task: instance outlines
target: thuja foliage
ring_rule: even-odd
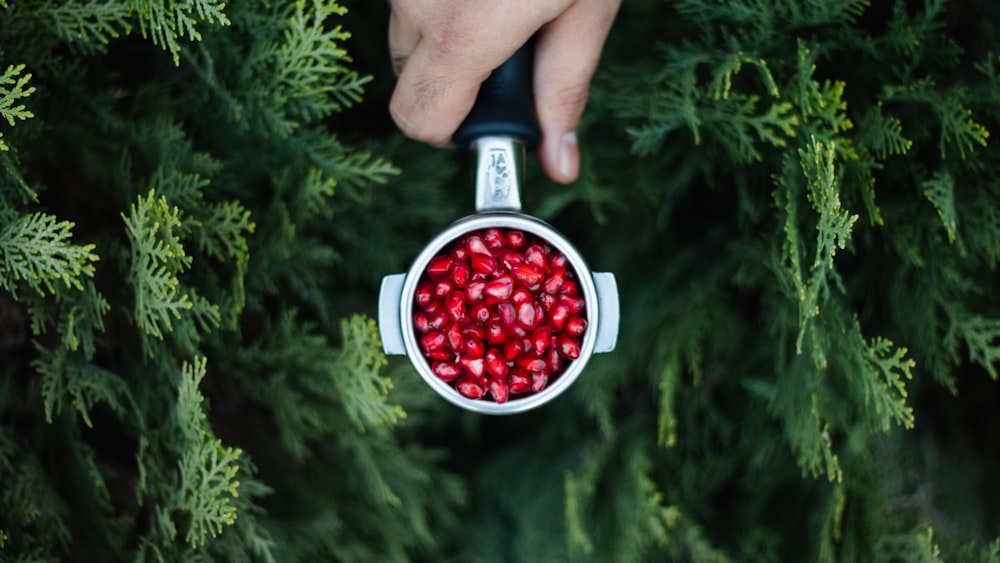
[[[1000,118],[999,11],[988,1],[629,0],[612,30],[580,132],[584,174],[573,186],[554,186],[531,167],[524,209],[548,220],[575,242],[595,270],[617,273],[624,309],[617,351],[594,358],[569,393],[538,411],[501,419],[463,413],[429,392],[405,360],[386,361],[372,319],[380,276],[405,270],[424,242],[472,207],[465,156],[402,141],[385,116],[392,78],[385,46],[386,3],[357,1],[0,0],[0,544],[0,560],[907,561],[995,561],[1000,555],[1000,491],[995,484],[1000,320],[996,270],[1000,255],[1000,167],[994,139]]]

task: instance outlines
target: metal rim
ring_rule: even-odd
[[[400,323],[407,357],[425,382],[441,396],[453,404],[470,411],[487,414],[514,414],[534,409],[554,399],[570,387],[580,374],[592,356],[598,331],[599,311],[596,288],[590,268],[570,241],[548,224],[532,216],[514,212],[490,212],[472,215],[457,221],[426,245],[407,272],[402,291],[400,311]],[[532,234],[547,242],[566,256],[576,273],[585,302],[588,327],[581,345],[581,355],[543,391],[523,396],[513,396],[504,403],[497,403],[490,400],[464,398],[454,387],[435,376],[421,352],[412,319],[416,287],[429,261],[451,242],[469,232],[483,230],[488,228],[518,229]]]

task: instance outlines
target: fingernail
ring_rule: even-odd
[[[565,134],[560,138],[558,158],[558,165],[561,175],[566,178],[571,178],[575,176],[574,165],[574,158],[576,154],[577,142],[577,137],[576,132],[570,132]]]

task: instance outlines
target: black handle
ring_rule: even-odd
[[[453,136],[454,145],[468,148],[476,139],[486,136],[507,136],[520,139],[529,148],[537,147],[542,137],[535,110],[533,93],[534,41],[533,37],[499,67],[483,82],[473,108]]]

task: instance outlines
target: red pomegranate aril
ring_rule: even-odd
[[[436,376],[446,382],[450,382],[454,380],[464,373],[463,367],[453,362],[435,361],[431,366],[431,370]]]
[[[508,389],[511,394],[521,394],[531,391],[532,381],[531,376],[530,376],[522,371],[516,370],[510,372],[508,379]]]
[[[516,339],[510,339],[504,343],[504,358],[509,362],[513,361],[523,352],[525,348],[521,341]]]
[[[425,352],[424,354],[428,359],[432,360],[453,361],[455,358],[455,354],[451,351],[444,347],[434,350]]]
[[[579,316],[574,316],[566,321],[564,332],[572,336],[579,337],[586,331],[587,321],[583,318]]]
[[[486,371],[495,377],[506,377],[508,370],[508,365],[506,360],[502,357],[500,352],[496,349],[492,348],[485,353],[484,359]]]
[[[463,356],[458,361],[467,373],[477,378],[483,375],[485,366],[483,358],[471,358]]]
[[[499,256],[499,261],[508,271],[515,265],[523,264],[524,260],[523,256],[518,252],[507,250],[509,251],[503,251]]]
[[[418,312],[414,314],[414,328],[420,333],[426,333],[431,330],[429,322],[429,316],[424,312]]]
[[[528,246],[524,253],[524,262],[531,265],[539,269],[544,270],[546,267],[546,253],[543,247],[536,243]]]
[[[486,339],[489,344],[494,345],[503,344],[507,338],[503,327],[498,319],[490,320],[486,327]]]
[[[509,276],[503,276],[487,283],[484,290],[487,297],[491,298],[497,301],[505,301],[510,297],[513,291],[514,285],[513,279]]]
[[[566,280],[560,288],[559,292],[564,295],[575,296],[579,296],[579,286],[575,281],[571,280]]]
[[[568,259],[563,253],[559,252],[553,252],[548,259],[550,268],[554,269],[565,269],[568,263]]]
[[[479,236],[474,235],[466,238],[466,248],[471,255],[483,255],[490,256],[491,254],[487,246]]]
[[[470,324],[463,327],[462,332],[463,336],[467,339],[476,340],[481,343],[486,337],[486,330],[481,326],[473,324]]]
[[[556,331],[562,331],[566,322],[570,316],[570,311],[569,306],[561,302],[552,307],[549,313],[550,324]]]
[[[429,352],[441,349],[446,344],[446,337],[444,333],[439,331],[435,331],[424,335],[421,339],[421,345],[424,350]]]
[[[541,371],[546,368],[546,364],[545,360],[538,356],[528,355],[523,355],[514,362],[521,368],[532,373]]]
[[[465,320],[466,315],[465,298],[464,293],[460,291],[453,291],[445,297],[445,309],[450,317],[456,321],[460,322]]]
[[[491,249],[495,250],[503,247],[505,243],[503,234],[501,230],[496,228],[490,228],[485,231],[482,238],[486,245]]]
[[[508,230],[506,236],[507,244],[510,248],[517,249],[524,245],[526,241],[526,236],[522,231],[516,230]]]
[[[549,374],[544,371],[540,371],[531,374],[531,391],[535,392],[539,392],[545,389],[549,380]]]
[[[541,293],[538,297],[538,301],[542,306],[543,310],[548,314],[551,310],[553,305],[557,302],[557,298],[553,295],[546,293]]]
[[[520,326],[528,331],[536,327],[536,312],[535,305],[530,302],[524,302],[517,306],[517,321]]]
[[[486,305],[480,304],[473,307],[470,311],[469,317],[472,322],[476,322],[480,324],[485,324],[489,319],[491,315],[489,308]]]
[[[468,252],[464,246],[458,245],[451,250],[450,256],[458,261],[466,261],[468,257]]]
[[[541,270],[530,264],[524,264],[514,264],[510,269],[511,276],[517,281],[523,284],[528,290],[537,290],[543,279],[543,274]]]
[[[423,283],[418,285],[415,292],[415,301],[419,307],[425,308],[434,300],[434,296],[431,283]]]
[[[585,300],[581,297],[568,295],[564,295],[560,298],[560,302],[567,305],[571,314],[578,314],[585,308]],[[566,283],[572,283],[571,281]]]
[[[488,380],[487,387],[495,402],[499,404],[506,402],[509,396],[509,388],[505,378],[499,377],[493,377]]]
[[[483,299],[486,285],[486,282],[482,281],[470,281],[465,288],[466,295],[469,302],[475,302]]]
[[[431,279],[438,280],[444,279],[448,274],[452,266],[455,262],[455,259],[447,255],[438,255],[431,259],[429,262],[426,270],[428,275]]]
[[[578,359],[581,350],[579,341],[573,337],[563,334],[558,337],[556,344],[556,348],[562,356],[568,359]]]
[[[470,358],[482,358],[484,355],[485,347],[481,339],[467,338],[464,342],[464,355]]]
[[[438,310],[430,314],[428,324],[431,330],[441,330],[447,325],[449,318],[448,314],[443,310]]]
[[[565,269],[559,268],[550,273],[549,277],[545,281],[543,285],[543,290],[548,294],[556,294],[564,283],[566,275]]]
[[[550,373],[560,373],[562,366],[562,357],[557,349],[556,338],[552,337],[552,344],[545,356],[547,366]]]
[[[480,377],[473,376],[470,374],[466,374],[457,379],[455,386],[456,390],[463,396],[470,399],[480,399],[485,395],[486,391],[485,381]]]
[[[434,284],[432,288],[433,295],[436,297],[443,297],[450,293],[454,288],[450,282],[445,280],[441,280]]]
[[[491,256],[475,254],[471,258],[471,263],[472,271],[479,274],[488,275],[495,274],[498,270],[499,266],[497,260]]]
[[[541,326],[532,333],[530,340],[532,347],[536,354],[540,355],[549,347],[551,336],[551,330],[546,326]]]
[[[532,299],[531,294],[528,290],[523,287],[517,286],[515,284],[515,288],[512,293],[510,300],[513,304],[518,305],[525,302],[530,302]]]
[[[461,352],[464,347],[464,341],[459,323],[455,321],[448,329],[445,334],[446,336],[448,347],[452,350],[457,353]]]
[[[472,273],[470,267],[457,262],[451,266],[451,281],[456,288],[461,289],[466,287],[471,277]]]

